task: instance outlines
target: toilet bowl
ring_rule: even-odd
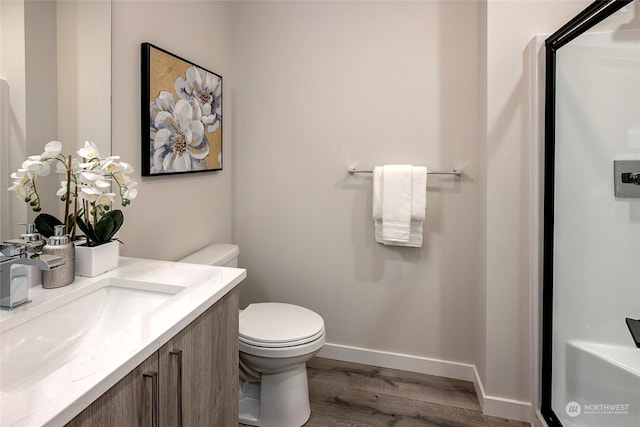
[[[251,304],[239,312],[239,362],[240,366],[239,421],[244,424],[263,427],[300,427],[309,419],[311,411],[309,402],[306,364],[322,347],[325,341],[324,321],[321,316],[306,308],[291,304],[268,302]],[[213,244],[181,260],[181,262],[214,265],[237,266],[238,247],[234,245],[221,245]]]

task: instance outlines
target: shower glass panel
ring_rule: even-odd
[[[592,19],[591,23],[579,27],[554,49],[547,40],[547,58],[555,88],[547,88],[547,103],[553,102],[552,111],[547,107],[546,153],[545,214],[544,332],[543,413],[549,425],[601,427],[640,427],[640,353],[625,320],[640,318],[640,197],[632,196],[640,186],[634,182],[635,172],[640,172],[640,2],[601,1],[592,6],[592,13],[584,15],[582,21]],[[638,160],[637,164],[624,162],[624,169],[614,171],[614,161]],[[617,178],[624,190],[625,197],[617,197],[614,189]],[[610,9],[604,13],[605,3],[610,3]],[[594,20],[593,15],[599,13],[601,18]],[[616,177],[627,172],[626,178]],[[549,49],[555,50],[550,58]]]

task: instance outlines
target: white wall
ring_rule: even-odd
[[[113,48],[112,133],[112,151],[136,167],[135,178],[140,182],[137,199],[124,209],[125,222],[119,237],[126,244],[120,248],[122,255],[171,260],[176,260],[214,241],[231,241],[231,176],[233,161],[231,141],[233,128],[230,23],[229,3],[223,2],[153,1],[113,1],[112,6]],[[224,152],[224,171],[171,176],[141,178],[139,167],[141,163],[140,94],[141,57],[140,46],[141,42],[150,42],[223,76]]]
[[[475,293],[477,276],[476,167],[476,2],[444,2],[238,2],[233,6],[234,102],[234,140],[237,157],[235,168],[235,239],[240,247],[240,263],[250,271],[241,291],[242,304],[268,300],[297,303],[315,310],[325,318],[329,343],[472,364],[473,360]],[[374,242],[371,214],[371,177],[346,175],[349,167],[369,168],[384,163],[424,164],[432,169],[465,168],[466,176],[460,181],[450,177],[428,177],[425,245],[420,249],[386,247]]]
[[[536,33],[552,33],[589,4],[589,0],[561,1],[484,0],[481,6],[480,20],[485,20],[486,34],[479,38],[484,57],[480,62],[480,119],[479,156],[484,165],[479,192],[481,210],[478,215],[485,224],[485,233],[479,241],[478,251],[484,271],[479,281],[483,298],[479,301],[476,328],[482,342],[475,348],[478,373],[486,395],[482,397],[485,413],[521,418],[529,411],[528,404],[532,400],[529,373],[529,296],[528,292],[529,258],[529,183],[528,179],[529,159],[529,129],[536,125],[528,122],[530,101],[528,92],[529,72],[527,44]]]

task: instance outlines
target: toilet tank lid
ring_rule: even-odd
[[[180,262],[209,265],[220,266],[225,264],[238,256],[239,252],[238,246],[233,244],[212,244],[180,260]]]

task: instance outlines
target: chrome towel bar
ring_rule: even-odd
[[[464,173],[465,172],[461,169],[454,169],[451,171],[429,171],[428,170],[427,175],[454,175],[458,177],[461,177]],[[347,171],[350,175],[359,174],[371,174],[374,172],[371,170],[363,170],[351,169]]]

